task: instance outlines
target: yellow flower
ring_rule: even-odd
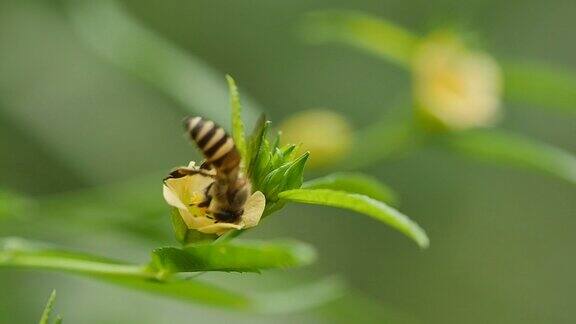
[[[235,223],[216,222],[209,212],[209,207],[201,207],[198,205],[206,200],[206,193],[208,188],[215,180],[216,171],[212,169],[208,170],[196,167],[194,162],[190,162],[189,167],[181,167],[172,172],[170,176],[165,179],[163,187],[163,195],[166,202],[171,206],[177,208],[180,215],[189,229],[197,230],[203,233],[221,235],[233,229],[237,230],[256,226],[259,222],[265,207],[265,196],[259,191],[253,193],[248,199],[244,207],[244,210],[239,220]]]
[[[298,143],[302,145],[302,149],[310,152],[310,167],[318,167],[327,165],[342,159],[350,149],[352,144],[352,130],[347,120],[342,116],[336,113],[326,109],[312,109],[295,114],[281,124],[282,136],[283,140],[289,143]]]
[[[432,34],[422,41],[416,53],[413,64],[415,96],[420,112],[438,122],[448,129],[459,130],[492,125],[497,121],[500,113],[500,99],[502,84],[501,71],[494,59],[485,53],[473,51],[466,47],[460,39],[453,34],[444,32]]]

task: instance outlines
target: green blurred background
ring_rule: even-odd
[[[320,261],[301,275],[341,274],[350,286],[382,305],[382,310],[425,323],[573,323],[576,318],[574,298],[576,263],[570,255],[576,240],[576,203],[574,186],[544,176],[472,162],[440,151],[426,150],[409,157],[380,163],[364,170],[391,185],[401,195],[401,210],[423,225],[431,239],[431,247],[423,252],[402,236],[373,220],[344,211],[319,207],[289,206],[249,235],[262,238],[293,237],[314,244],[319,249]],[[576,6],[573,0],[535,1],[424,0],[396,1],[156,1],[122,1],[127,11],[149,28],[216,69],[223,77],[226,72],[236,77],[242,95],[252,97],[276,123],[302,109],[325,107],[343,113],[357,128],[368,124],[373,117],[410,100],[410,81],[405,71],[358,51],[339,45],[310,46],[296,37],[295,24],[304,12],[317,9],[354,9],[387,18],[421,34],[437,26],[452,25],[476,33],[486,48],[499,58],[535,59],[576,70],[574,31],[576,27]],[[46,195],[134,178],[146,174],[163,172],[198,156],[183,137],[179,122],[186,113],[179,104],[147,84],[104,61],[81,42],[70,27],[65,2],[1,0],[0,8],[0,186],[32,195]],[[168,300],[59,274],[1,270],[0,275],[0,323],[35,323],[52,287],[58,290],[57,308],[68,323],[204,323],[332,322],[338,320],[321,312],[275,317],[232,313]],[[166,215],[155,215],[166,236],[148,240],[100,230],[75,232],[73,225],[64,232],[42,226],[22,228],[3,221],[0,235],[19,235],[59,242],[105,255],[145,261],[149,250],[159,244],[173,243]],[[576,152],[576,119],[564,115],[507,103],[503,127],[528,134],[571,151]],[[158,186],[157,204],[162,204],[159,183],[144,183]],[[340,317],[340,322],[353,322],[352,318]]]

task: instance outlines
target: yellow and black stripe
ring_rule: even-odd
[[[224,129],[212,121],[204,119],[200,117],[190,117],[185,119],[184,125],[190,137],[197,145],[206,159],[206,163],[213,165],[218,170],[229,172],[239,167],[240,163],[240,156],[238,151],[231,136],[226,133]]]

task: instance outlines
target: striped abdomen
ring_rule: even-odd
[[[218,125],[210,120],[206,120],[200,117],[191,117],[184,120],[185,127],[190,137],[197,145],[206,159],[206,163],[211,165],[218,170],[224,172],[230,172],[239,168],[240,162],[240,155],[235,146],[233,139]]]
[[[203,204],[208,205],[208,211],[219,222],[236,223],[242,215],[244,206],[251,191],[251,186],[249,180],[244,177],[240,171],[240,166],[241,158],[232,138],[219,126],[213,122],[199,117],[185,119],[185,127],[191,138],[197,145],[206,159],[206,164],[217,169],[215,180],[210,186],[206,195],[208,200]]]

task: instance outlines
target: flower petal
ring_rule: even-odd
[[[197,208],[192,207],[192,208],[185,210],[179,210],[180,215],[186,224],[189,229],[198,229],[206,226],[213,225],[215,221],[205,216],[205,213],[201,212],[201,210]]]
[[[210,225],[199,228],[197,230],[203,233],[210,234],[216,234],[221,235],[229,231],[230,230],[234,229],[238,230],[243,228],[243,226],[241,225],[229,223],[217,223]]]
[[[180,200],[179,196],[169,187],[167,185],[163,185],[163,195],[166,202],[170,205],[177,208],[182,210],[186,210],[187,208],[184,203]]]
[[[261,217],[265,208],[266,199],[263,193],[259,191],[256,191],[249,197],[244,207],[244,212],[242,215],[242,222],[246,228],[254,227],[258,224]]]
[[[204,174],[197,173],[199,174],[192,174],[177,178],[169,178],[164,181],[164,186],[169,188],[172,194],[165,195],[166,202],[171,205],[180,209],[182,209],[191,204],[196,204],[201,202],[204,200],[205,190],[210,184],[214,182],[213,178]],[[175,195],[181,204],[176,205],[172,195]]]
[[[415,56],[413,67],[415,94],[419,109],[427,116],[446,127],[453,130],[464,130],[470,128],[492,126],[498,119],[501,114],[501,71],[496,61],[488,54],[471,49],[456,35],[449,32],[436,32],[423,39]]]

